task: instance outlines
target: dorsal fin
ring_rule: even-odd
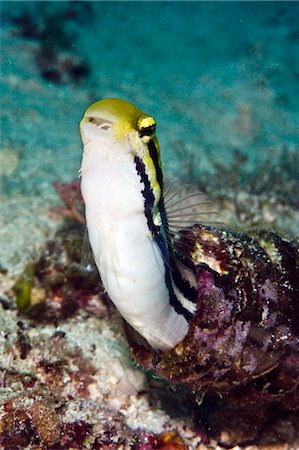
[[[219,225],[223,225],[224,223],[219,212],[207,195],[200,191],[197,191],[188,184],[180,185],[173,183],[166,190],[164,196],[164,201],[167,218],[167,230],[165,230],[169,244],[170,251],[174,259],[178,258],[182,262],[183,260],[186,267],[192,267],[193,263],[190,254],[193,248],[195,238],[193,239],[189,236],[188,242],[182,238],[182,231],[187,229],[196,224],[208,225],[213,227]]]
[[[213,203],[206,194],[200,191],[196,191],[187,184],[179,186],[178,188],[174,189],[175,185],[174,183],[169,189],[167,189],[164,195],[164,202],[166,210],[169,226],[170,229],[180,229],[200,223],[208,225],[224,224],[219,212],[215,207]]]

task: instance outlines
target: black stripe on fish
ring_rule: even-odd
[[[159,161],[159,154],[158,149],[154,140],[155,139],[151,139],[148,144],[148,148],[150,156],[154,164],[156,174],[156,178],[161,190],[161,197],[159,201],[158,207],[160,215],[162,225],[162,229],[159,230],[163,233],[163,237],[167,243],[167,248],[171,242],[167,239],[168,223],[167,216],[164,202],[163,189],[163,173]],[[169,249],[168,252],[169,255]]]
[[[144,198],[144,206],[145,214],[147,221],[149,229],[154,237],[159,233],[159,227],[154,224],[152,211],[153,209],[155,198],[150,183],[148,175],[146,174],[145,165],[138,156],[134,156],[134,161],[138,175],[140,176],[144,189],[141,191]]]
[[[149,141],[148,146],[150,156],[153,161],[156,173],[156,175],[157,181],[161,189],[162,192],[163,188],[163,175],[159,162],[159,157],[158,150],[153,139]]]
[[[192,303],[196,303],[198,294],[197,289],[193,288],[195,287],[190,286],[190,283],[185,279],[183,277],[179,270],[173,270],[172,274],[173,280],[176,286],[186,299],[192,302]]]
[[[144,198],[144,204],[145,214],[149,228],[161,252],[165,268],[165,282],[169,292],[170,303],[174,308],[177,313],[183,315],[187,320],[191,319],[192,315],[189,311],[185,309],[174,293],[171,275],[170,267],[168,243],[167,240],[161,232],[159,227],[154,224],[153,219],[152,211],[155,199],[144,164],[138,156],[134,156],[134,161],[138,175],[140,176],[144,189],[141,191]],[[164,219],[167,222],[165,211],[162,211],[162,215],[164,215]]]

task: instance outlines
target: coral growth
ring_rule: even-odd
[[[0,355],[1,355],[0,386],[1,386],[0,447],[6,450],[34,449],[35,448],[65,450],[75,448],[104,449],[186,449],[183,438],[175,431],[175,426],[166,427],[171,431],[151,431],[151,428],[133,429],[127,423],[126,408],[130,407],[138,417],[137,395],[140,405],[146,404],[146,382],[143,374],[131,367],[123,337],[124,356],[120,356],[119,344],[104,319],[114,310],[105,295],[99,295],[100,287],[97,272],[90,267],[88,271],[81,264],[83,225],[70,219],[70,213],[65,227],[56,234],[55,239],[50,241],[38,259],[30,263],[16,282],[14,289],[8,290],[0,305]],[[69,201],[68,192],[78,193],[75,184],[60,190],[71,210],[73,209],[73,203]],[[64,217],[65,211],[56,211]],[[153,411],[149,411],[149,417],[153,417]],[[79,217],[71,214],[71,219]],[[80,209],[80,196],[77,200]]]
[[[132,376],[134,369],[121,369],[121,359],[113,357],[113,347],[106,357],[103,348],[108,345],[107,329],[101,339],[101,324],[98,319],[93,321],[86,311],[74,318],[73,324],[64,319],[60,320],[61,328],[57,329],[58,313],[54,323],[47,324],[43,321],[23,316],[21,321],[12,305],[8,304],[4,311],[0,305],[1,339],[0,351],[1,355],[0,384],[1,390],[0,425],[0,447],[5,450],[38,449],[47,449],[64,450],[77,448],[96,449],[118,449],[122,447],[129,449],[178,449],[182,450],[186,448],[183,440],[176,431],[157,433],[131,428],[126,422],[126,417],[122,412],[126,402],[131,402],[135,392],[142,389],[143,383],[138,387],[137,377]],[[83,326],[98,331],[83,333],[79,331]],[[76,338],[76,346],[72,343]],[[91,341],[91,345],[85,343]]]
[[[140,442],[138,450],[155,450],[153,449],[162,450],[187,450],[188,448],[180,436],[175,432],[166,432],[168,433],[163,433],[159,435],[150,435],[145,433],[141,433],[140,438]]]
[[[198,285],[197,310],[190,323],[189,331],[185,339],[172,350],[163,353],[149,349],[128,325],[127,329],[131,348],[137,360],[145,367],[174,384],[185,386],[197,392],[215,391],[226,401],[227,422],[222,418],[221,429],[230,428],[229,444],[233,445],[242,441],[254,440],[267,418],[272,404],[278,409],[297,409],[299,402],[299,360],[298,347],[299,315],[298,300],[299,290],[298,243],[284,240],[272,233],[258,231],[253,238],[245,234],[220,231],[195,224],[192,228],[180,232],[180,242],[177,247],[189,252],[189,265],[192,259]],[[219,417],[220,406],[216,413]]]
[[[65,54],[57,53],[52,49],[47,46],[43,46],[35,53],[35,60],[41,76],[47,80],[57,84],[66,84],[70,81],[77,82],[77,83],[82,81],[89,76],[90,72],[89,68],[84,58],[78,56],[74,56],[70,54]]]
[[[106,309],[99,295],[99,282],[96,270],[91,267],[87,270],[82,263],[82,228],[76,227],[72,228],[66,228],[57,233],[55,241],[49,241],[45,250],[37,261],[29,264],[14,286],[18,310],[40,321],[51,321],[55,319],[64,319],[71,316],[81,307],[92,310],[100,315],[106,314]]]
[[[65,208],[58,208],[52,209],[52,212],[71,218],[82,224],[85,224],[83,199],[81,194],[79,181],[74,181],[66,184],[55,182],[54,187],[56,191],[59,195],[65,204]]]
[[[76,35],[67,25],[72,21],[79,20],[81,12],[79,6],[56,8],[55,12],[50,12],[41,5],[36,5],[37,15],[34,14],[34,10],[25,10],[19,14],[12,17],[11,20],[17,27],[17,34],[27,39],[31,39],[35,40],[39,43],[39,47],[35,54],[35,62],[41,76],[47,80],[57,84],[72,82],[79,83],[90,75],[90,70],[85,58],[74,53],[73,47],[76,40]],[[85,8],[85,14],[91,13],[90,6]]]
[[[105,449],[117,449],[124,445],[129,449],[139,449],[139,437],[137,433],[129,429],[124,423],[121,415],[103,408],[97,408],[98,419],[98,423],[93,424],[88,421],[80,420],[65,423],[62,419],[63,416],[61,406],[59,409],[56,400],[56,410],[51,404],[51,400],[42,398],[36,399],[34,394],[27,390],[27,395],[9,400],[4,404],[4,413],[0,421],[0,442],[3,449],[7,449],[40,448],[45,449],[52,448],[56,450],[78,449],[83,448],[96,450]],[[55,399],[52,399],[52,404],[55,405]],[[160,448],[152,446],[148,449]]]

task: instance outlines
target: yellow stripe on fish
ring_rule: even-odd
[[[156,137],[154,136],[156,128],[156,121],[152,116],[148,115],[132,104],[123,100],[115,98],[109,98],[94,103],[88,107],[81,122],[81,126],[84,121],[100,119],[104,116],[108,122],[111,122],[114,133],[115,139],[121,143],[125,141],[133,130],[137,130],[138,134],[134,135],[132,146],[135,155],[144,160],[147,174],[148,175],[155,198],[155,207],[161,198],[161,187],[159,183],[159,175],[156,171],[161,171],[161,164],[159,144]],[[151,139],[157,153],[157,164],[155,165],[148,148],[146,145],[140,148],[140,139],[144,144],[148,144]],[[114,121],[117,116],[117,122]]]
[[[196,289],[190,285],[190,280],[184,278],[176,268],[175,254],[172,247],[177,235],[169,229],[167,213],[164,205],[163,188],[163,176],[159,144],[155,135],[156,127],[156,120],[132,104],[123,100],[113,98],[99,101],[91,105],[86,111],[80,125],[81,136],[84,146],[81,173],[81,190],[85,202],[88,233],[93,254],[106,291],[126,321],[156,349],[165,350],[173,347],[186,336],[189,326],[188,322],[196,310]],[[174,208],[169,215],[170,221],[176,226],[177,214]]]

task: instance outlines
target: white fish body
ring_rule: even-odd
[[[109,296],[125,320],[155,349],[164,350],[170,349],[183,339],[188,331],[188,323],[184,316],[178,314],[170,303],[169,292],[165,282],[165,265],[161,252],[150,231],[144,211],[144,197],[142,193],[143,186],[139,175],[136,170],[132,153],[132,146],[138,147],[139,155],[146,151],[146,145],[137,139],[138,133],[134,130],[129,131],[124,140],[116,140],[113,128],[103,130],[93,123],[81,121],[81,132],[84,148],[81,171],[81,189],[86,208],[86,218],[89,238],[95,261],[105,288]]]

